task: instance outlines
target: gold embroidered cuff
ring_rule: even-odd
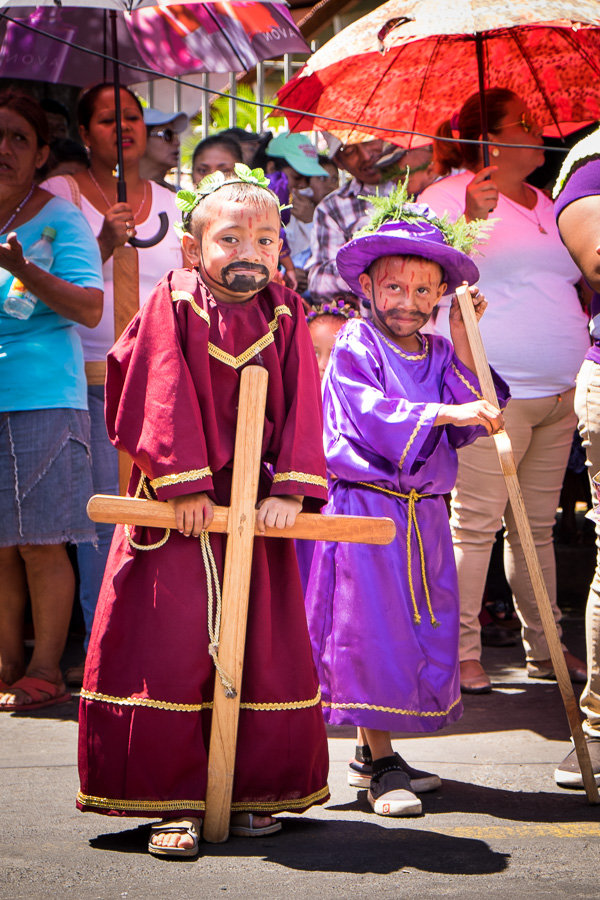
[[[278,473],[274,475],[273,483],[280,483],[290,481],[294,481],[300,483],[305,483],[327,488],[327,480],[323,477],[311,474],[294,471],[290,472]]]
[[[453,370],[461,382],[479,399],[483,399],[482,395],[468,380],[460,371],[453,361],[451,364]]]
[[[204,468],[193,470],[177,474],[161,476],[150,481],[151,487],[155,490],[158,488],[176,484],[200,480],[206,477],[212,476],[212,471],[209,466]]]

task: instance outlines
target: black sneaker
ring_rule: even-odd
[[[557,768],[554,773],[555,782],[560,786],[573,789],[584,788],[579,762],[574,748],[565,758]],[[595,738],[585,735],[585,738],[589,753],[596,782],[600,787],[600,738]]]
[[[357,745],[354,759],[349,760],[348,783],[351,787],[369,789],[372,773],[372,759],[367,748]],[[410,777],[410,788],[413,793],[421,793],[439,789],[442,784],[441,778],[435,774],[412,768],[399,754],[395,753],[401,769]]]
[[[410,779],[408,775],[399,765],[398,761],[399,757],[395,755],[387,758],[376,760],[374,764],[374,772],[371,778],[368,794],[368,800],[375,813],[385,816],[401,817],[419,815],[423,812],[421,802],[410,789]]]

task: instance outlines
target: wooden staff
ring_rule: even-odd
[[[133,246],[125,245],[114,248],[113,254],[113,289],[114,311],[114,336],[116,341],[139,310],[139,263],[137,250]],[[122,495],[126,493],[131,472],[132,461],[128,454],[119,450],[119,490]]]
[[[235,686],[235,697],[227,695],[218,677],[215,684],[208,766],[208,779],[203,837],[210,842],[223,842],[228,838],[235,762],[253,545],[255,535],[260,534],[256,527],[256,509],[268,375],[265,368],[250,366],[242,371],[241,377],[230,507],[213,507],[214,518],[208,530],[227,534],[222,596],[221,631],[218,661]],[[266,535],[271,537],[388,544],[394,539],[396,530],[392,519],[345,516],[326,516],[302,513],[297,517],[295,525],[287,529],[266,528]],[[175,527],[175,513],[168,503],[96,494],[88,503],[88,513],[94,521],[162,527]]]
[[[583,730],[578,706],[574,694],[551,605],[534,541],[519,482],[510,438],[504,430],[493,436],[530,579],[557,681],[562,697],[577,756],[587,797],[590,804],[600,804],[600,799]],[[456,291],[483,398],[498,408],[498,400],[478,325],[471,295],[468,286],[461,286]]]

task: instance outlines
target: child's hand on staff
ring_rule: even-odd
[[[484,295],[480,292],[478,287],[470,285],[469,289],[473,302],[474,309],[477,321],[481,319],[486,309],[488,304]],[[450,328],[458,326],[464,328],[464,321],[457,296],[453,294],[449,314]],[[467,282],[463,283],[466,287]]]
[[[261,501],[258,505],[259,512],[257,518],[257,526],[260,533],[264,534],[267,527],[275,527],[279,529],[294,526],[297,515],[301,512],[303,500],[303,496],[293,495],[286,496],[275,496],[269,497]]]
[[[496,433],[504,428],[504,420],[501,411],[486,400],[483,399],[464,404],[452,405],[443,404],[434,423],[436,425],[454,425],[460,427],[483,425],[489,435]]]
[[[213,506],[206,493],[194,493],[168,498],[167,502],[172,506],[175,512],[177,529],[182,535],[198,537],[202,531],[207,529],[214,517]]]

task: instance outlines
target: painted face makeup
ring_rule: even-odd
[[[322,381],[336,340],[339,332],[346,320],[342,316],[322,315],[309,322],[309,329],[312,341],[316,354],[320,377]]]
[[[399,343],[414,336],[428,321],[435,306],[444,294],[446,286],[442,279],[442,272],[440,266],[432,261],[415,257],[384,257],[376,261],[369,272],[361,275],[360,282],[367,298],[371,300],[374,321],[383,333]]]
[[[218,200],[216,196],[211,202],[210,219],[203,229],[201,235],[195,235],[200,258],[199,262],[203,278],[217,299],[239,302],[246,300],[265,287],[274,276],[277,270],[280,246],[280,221],[278,212],[274,206],[264,209],[250,208],[234,200]]]

